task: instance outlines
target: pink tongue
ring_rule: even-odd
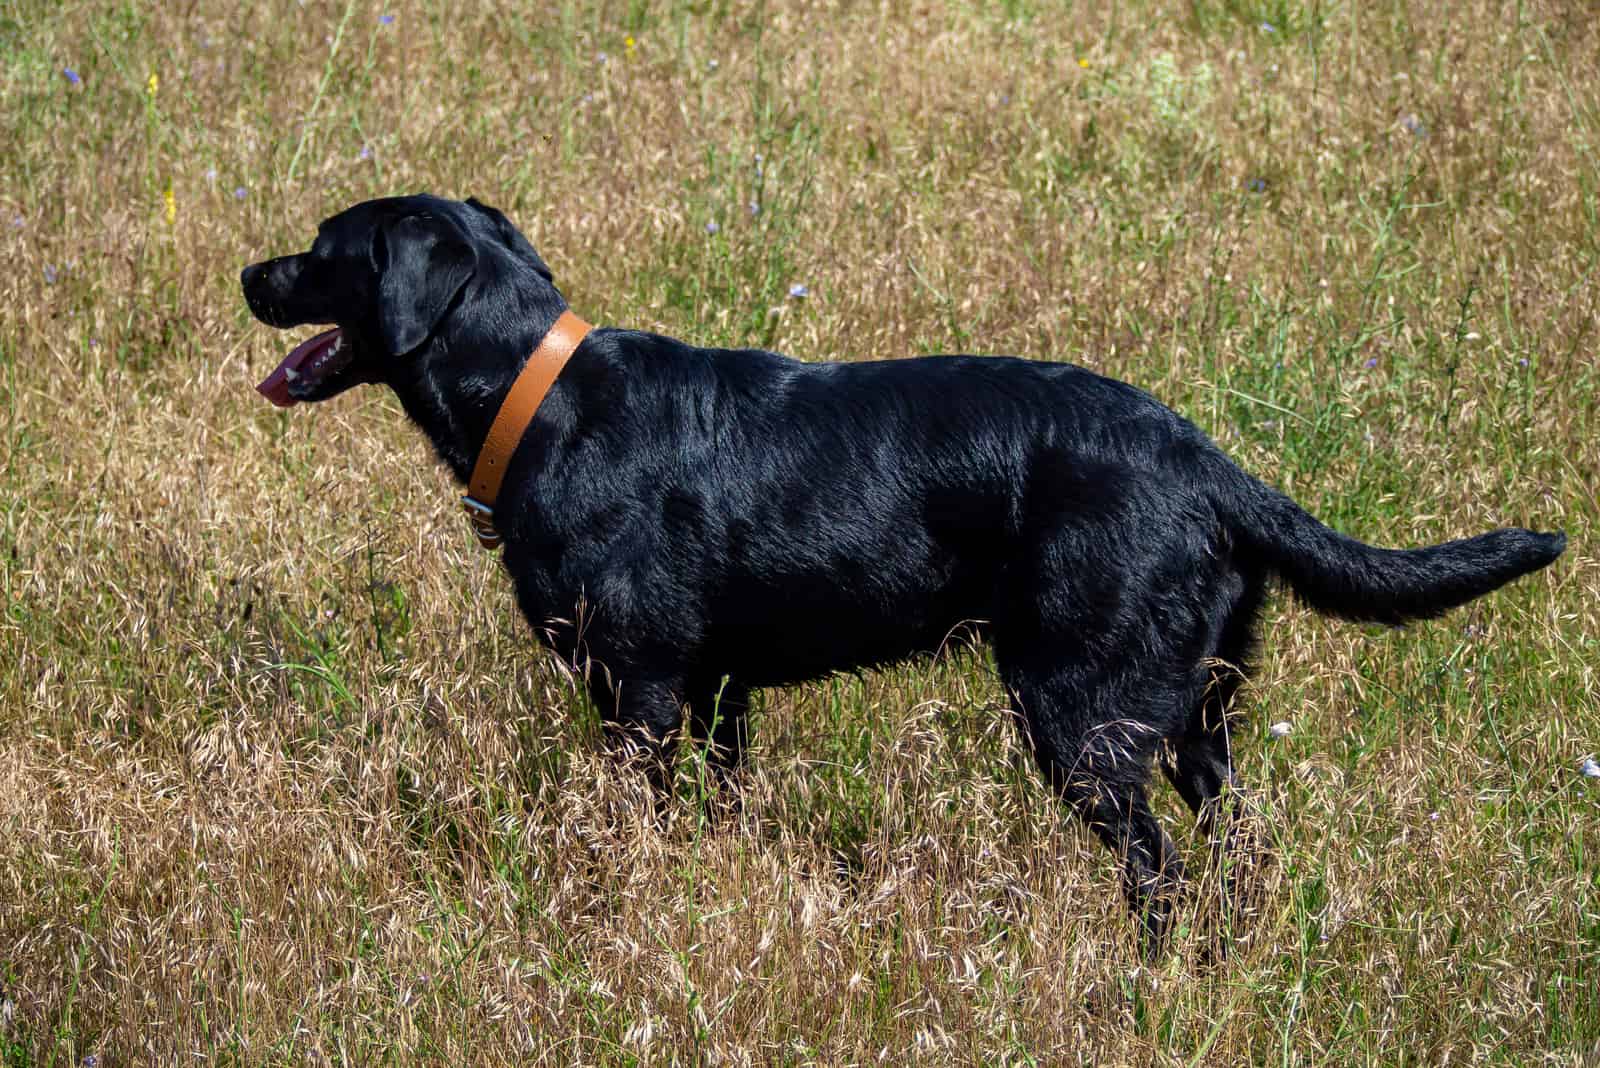
[[[269,376],[255,388],[277,407],[288,407],[298,402],[289,392],[290,383],[287,372],[291,370],[298,372],[302,364],[315,353],[332,344],[341,335],[338,327],[316,335],[295,347]]]

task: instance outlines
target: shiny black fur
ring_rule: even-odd
[[[1320,611],[1391,624],[1438,614],[1553,561],[1565,537],[1510,528],[1421,550],[1383,551],[1334,532],[1234,465],[1197,428],[1138,389],[1073,366],[991,356],[808,364],[760,350],[711,350],[649,333],[603,327],[586,338],[547,398],[514,457],[497,510],[506,566],[533,631],[586,674],[604,721],[652,748],[665,768],[687,704],[691,731],[712,741],[722,768],[741,760],[748,692],[933,651],[963,626],[988,636],[1023,735],[1048,781],[1124,861],[1124,888],[1154,947],[1167,925],[1182,866],[1147,804],[1145,782],[1155,761],[1220,842],[1230,839],[1220,795],[1233,780],[1225,713],[1250,655],[1254,617],[1274,576]],[[502,214],[482,205],[420,196],[364,202],[324,223],[312,252],[246,268],[242,286],[255,316],[274,327],[337,321],[355,355],[350,367],[299,393],[318,401],[360,382],[386,382],[462,483],[520,365],[566,305],[542,260]]]

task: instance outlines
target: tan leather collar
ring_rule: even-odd
[[[542,402],[571,355],[593,327],[566,309],[532,353],[498,411],[474,466],[469,485],[469,493],[461,499],[483,548],[493,551],[503,539],[494,522],[494,506],[511,457]]]

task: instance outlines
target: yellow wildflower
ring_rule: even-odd
[[[163,194],[166,220],[170,226],[175,224],[177,210],[175,192],[172,180],[170,178]]]
[[[159,87],[159,77],[157,73],[152,71],[149,76],[147,83],[147,95],[153,99],[157,94]]]
[[[1077,62],[1080,68],[1087,69],[1091,66],[1089,59],[1085,57],[1080,57]]]
[[[626,57],[631,58],[634,53],[636,45],[635,38],[629,34],[624,40],[624,51]]]

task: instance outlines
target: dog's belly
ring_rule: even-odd
[[[959,642],[987,621],[954,611],[940,616],[929,616],[909,626],[904,619],[858,615],[848,624],[793,616],[726,627],[713,626],[705,651],[705,668],[712,673],[728,673],[748,684],[758,686],[787,685],[837,672],[872,667],[903,660],[918,654],[934,652],[953,641]]]
[[[880,665],[931,652],[982,628],[991,618],[996,577],[990,568],[942,555],[917,565],[907,560],[862,559],[836,562],[824,573],[794,572],[786,575],[742,576],[707,606],[707,625],[700,657],[713,672],[733,674],[746,683],[761,686],[787,684],[836,672]]]
[[[603,566],[573,570],[549,568],[525,557],[512,561],[522,610],[542,640],[573,663],[601,664],[612,674],[670,678],[730,675],[751,686],[774,686],[897,661],[967,639],[990,621],[1001,554],[961,554],[923,544],[914,552],[835,553],[810,561],[810,568],[790,558],[779,568],[769,559],[721,571],[714,581],[653,566],[619,567],[614,556]]]

